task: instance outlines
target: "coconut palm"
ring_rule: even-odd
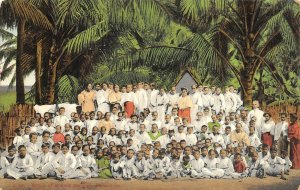
[[[216,1],[208,0],[204,1],[190,0],[180,0],[176,1],[169,1],[173,5],[168,7],[168,3],[163,5],[173,16],[174,21],[189,28],[193,33],[190,39],[176,47],[152,46],[136,49],[136,51],[120,60],[126,67],[135,67],[142,64],[145,65],[156,64],[162,66],[170,66],[174,68],[185,66],[192,66],[197,70],[204,67],[216,73],[221,77],[227,74],[223,72],[230,69],[240,84],[245,104],[250,106],[252,99],[253,91],[253,82],[255,74],[260,66],[263,65],[269,70],[273,78],[276,80],[282,91],[289,95],[293,95],[285,84],[285,80],[276,70],[275,58],[281,54],[284,50],[290,52],[299,51],[299,40],[292,25],[289,20],[299,14],[299,6],[292,1],[285,1],[281,0],[275,1],[249,0],[237,1],[233,0],[229,1]]]

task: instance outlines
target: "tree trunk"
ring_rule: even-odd
[[[247,70],[243,70],[241,73],[241,84],[244,88],[244,90],[242,94],[244,103],[245,108],[246,107],[251,107],[252,103],[253,95],[253,80],[254,74],[249,73]]]
[[[25,29],[25,20],[21,19],[20,19],[18,23],[17,32],[17,49],[16,68],[16,103],[19,104],[24,104],[25,102],[25,96],[24,81],[22,68],[21,63],[21,58],[23,54],[24,48]]]
[[[35,69],[36,86],[35,103],[37,104],[41,104],[42,96],[41,78],[41,74],[42,60],[42,40],[41,40],[37,42],[36,57],[36,71]]]
[[[45,103],[50,104],[54,104],[55,94],[56,77],[57,65],[55,61],[54,62],[56,55],[55,57],[56,51],[56,44],[54,40],[53,41],[50,51],[51,53],[50,58],[48,64],[48,69],[46,93],[46,99]]]

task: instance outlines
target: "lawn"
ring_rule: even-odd
[[[16,100],[16,92],[0,92],[0,113],[1,111],[8,112],[9,110],[11,105],[15,104]]]

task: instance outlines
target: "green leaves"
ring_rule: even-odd
[[[56,89],[58,93],[58,101],[56,102],[65,102],[66,100],[72,102],[76,102],[78,93],[79,91],[79,83],[77,78],[71,75],[63,75],[59,80],[57,84]]]

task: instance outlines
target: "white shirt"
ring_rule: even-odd
[[[287,136],[288,134],[288,122],[284,121],[279,121],[281,122],[278,122],[271,132],[271,133],[274,137],[274,140],[276,141],[280,138],[281,134],[283,136]]]
[[[202,170],[204,167],[204,162],[200,157],[198,160],[194,159],[191,161],[192,169],[199,173],[203,171]]]
[[[32,159],[30,155],[28,154],[26,154],[24,158],[21,158],[18,156],[15,157],[11,165],[12,168],[25,169],[27,169],[34,166],[32,165],[34,164]]]
[[[138,105],[138,107],[140,111],[143,111],[144,108],[148,107],[148,99],[146,91],[143,89],[138,89],[135,94],[136,94],[137,99],[139,107]]]
[[[186,137],[186,145],[191,146],[196,145],[197,141],[197,139],[196,135],[192,133],[193,134],[187,134]]]
[[[60,116],[56,116],[54,119],[54,127],[57,127],[55,126],[60,125],[61,127],[61,131],[63,132],[65,128],[65,124],[70,122],[69,121],[69,120],[67,116],[63,115],[58,115]]]
[[[264,133],[271,132],[275,126],[275,125],[274,121],[270,120],[266,122],[262,122],[261,128],[261,132]]]

